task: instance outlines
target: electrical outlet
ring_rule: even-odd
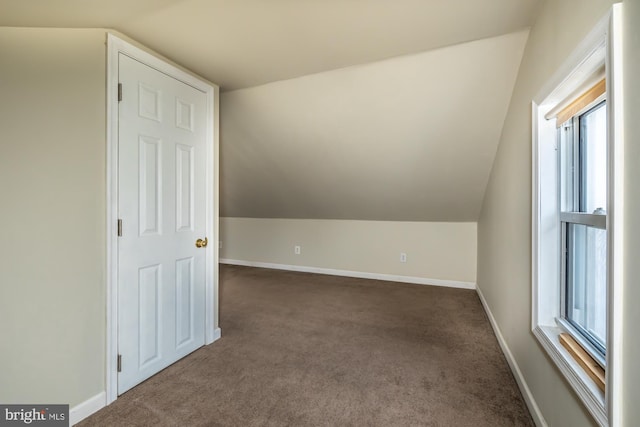
[[[407,254],[405,253],[400,253],[400,262],[402,263],[406,263],[407,261]]]
[[[301,246],[297,245],[295,246],[294,247],[294,252],[296,255],[300,255],[301,253]]]

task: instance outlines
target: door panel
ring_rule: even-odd
[[[193,218],[194,214],[193,211],[194,207],[193,203],[194,195],[194,152],[193,147],[180,144],[176,144],[176,192],[177,190],[176,201],[177,205],[176,210],[176,231],[192,231]]]
[[[162,283],[161,278],[161,265],[154,265],[139,269],[138,291],[139,289],[138,308],[139,353],[141,369],[151,364],[160,358],[160,333],[162,329],[162,317],[160,301],[160,296]]]
[[[159,227],[161,223],[162,189],[161,163],[162,159],[161,150],[162,140],[147,136],[139,136],[139,191],[139,213],[140,235],[146,235],[161,234]]]
[[[118,375],[118,390],[120,394],[204,344],[205,338],[205,249],[195,247],[197,238],[205,239],[205,180],[206,94],[194,88],[125,55],[119,54],[119,80],[122,85],[123,98],[119,105],[118,156],[118,202],[119,216],[122,220],[122,236],[118,241],[118,350],[122,358],[121,371]]]
[[[193,339],[193,318],[192,314],[194,301],[193,300],[194,287],[193,276],[193,258],[187,258],[176,261],[176,346],[179,348],[189,344]]]

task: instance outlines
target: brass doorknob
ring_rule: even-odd
[[[199,248],[206,247],[208,244],[208,240],[205,236],[205,239],[197,239],[196,243],[195,244],[197,248]]]

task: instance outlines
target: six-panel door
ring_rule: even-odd
[[[119,167],[118,203],[119,217],[122,221],[122,234],[118,242],[118,351],[121,356],[121,371],[118,375],[118,394],[122,393],[204,344],[205,336],[205,249],[195,247],[196,239],[205,237],[205,178],[206,94],[121,53],[119,57],[119,80],[122,86],[122,99],[119,103],[118,159]]]

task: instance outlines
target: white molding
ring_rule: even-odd
[[[217,326],[218,301],[218,243],[219,237],[217,229],[217,224],[219,215],[218,184],[218,157],[219,149],[215,126],[214,119],[216,115],[214,97],[214,88],[207,84],[207,112],[206,147],[206,155],[205,188],[206,196],[205,207],[206,235],[212,243],[206,247],[205,279],[205,345],[215,342],[215,330]]]
[[[532,121],[532,178],[531,265],[532,291],[531,331],[538,325],[555,325],[555,318],[558,317],[560,304],[560,293],[557,289],[561,272],[560,255],[559,205],[560,198],[557,194],[556,189],[558,185],[559,176],[557,154],[555,141],[557,136],[555,120],[545,120],[543,109],[533,101],[531,105]],[[539,295],[545,295],[544,299],[540,300]]]
[[[532,132],[532,190],[532,210],[531,233],[532,231],[531,241],[532,247],[531,252],[532,262],[531,266],[532,288],[532,325],[539,325],[539,311],[538,296],[539,271],[540,247],[538,239],[539,234],[540,210],[540,191],[539,168],[539,149],[538,145],[539,139],[539,127],[538,120],[539,114],[537,102],[532,101],[531,108]]]
[[[72,426],[78,423],[106,406],[107,402],[106,403],[107,397],[106,392],[103,391],[70,409],[69,416],[69,425]]]
[[[107,205],[106,220],[106,254],[107,322],[106,341],[106,403],[110,404],[117,399],[117,379],[116,362],[118,351],[117,345],[118,335],[117,331],[118,307],[117,283],[118,271],[118,240],[115,232],[118,215],[118,100],[118,55],[122,53],[146,65],[172,77],[206,94],[207,99],[206,160],[206,174],[205,229],[210,241],[218,242],[217,230],[219,217],[218,184],[218,140],[215,125],[215,98],[216,90],[214,86],[155,56],[119,38],[111,33],[107,33],[107,134],[106,201]],[[205,297],[205,345],[215,341],[220,332],[217,328],[218,304],[218,251],[216,243],[206,248]]]
[[[600,426],[608,426],[604,393],[599,390],[594,382],[560,343],[559,339],[559,335],[562,331],[557,327],[542,327],[538,326],[533,331],[534,334],[544,348],[548,355],[554,362],[565,378],[582,401],[589,412]]]
[[[215,328],[213,331],[212,336],[212,341],[210,342],[214,342],[221,338],[221,329],[219,328]]]
[[[503,353],[514,376],[528,408],[537,427],[546,427],[547,424],[541,411],[538,406],[532,393],[513,355],[510,350],[508,345],[490,309],[486,300],[479,287],[476,290],[480,300],[489,320]]]
[[[108,33],[107,38],[107,92],[106,96],[107,106],[106,192],[107,201],[106,226],[107,259],[106,278],[107,305],[106,314],[106,365],[105,369],[106,383],[106,403],[109,404],[117,399],[117,375],[116,368],[118,335],[117,330],[117,323],[118,313],[117,309],[118,245],[116,232],[116,225],[118,217],[118,161],[118,145],[117,141],[118,133],[118,63],[117,59],[118,47],[113,42],[112,36]]]
[[[624,6],[622,2],[612,6],[607,37],[607,79],[609,83],[607,89],[609,117],[610,121],[609,136],[611,143],[609,147],[609,165],[611,173],[609,177],[609,222],[608,244],[610,248],[609,269],[609,285],[608,294],[609,308],[606,383],[606,400],[610,426],[622,425],[623,390],[622,353],[621,349],[624,325],[623,320],[624,300],[623,291],[625,282],[623,261],[624,257],[624,158],[625,154],[624,125],[624,95],[622,14]]]
[[[424,278],[420,277],[396,275],[355,271],[334,269],[315,267],[261,262],[221,258],[219,262],[223,264],[237,265],[273,269],[302,272],[330,275],[359,278],[388,281],[425,285],[439,286],[455,288],[470,289],[476,289],[476,283],[470,282]]]

